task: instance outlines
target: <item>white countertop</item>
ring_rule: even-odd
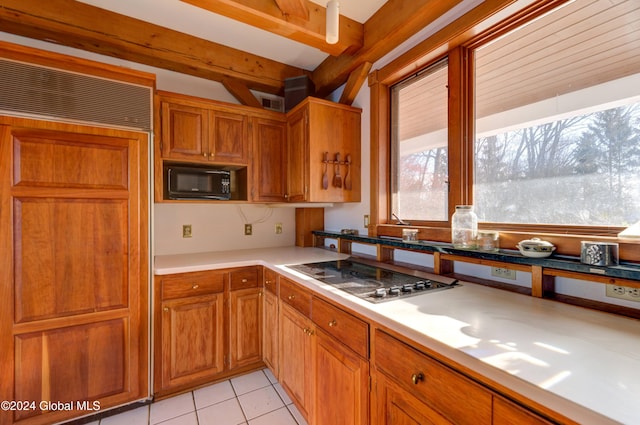
[[[623,423],[640,425],[640,321],[623,317],[464,282],[460,287],[378,304],[373,304],[289,269],[286,265],[332,260],[348,256],[321,249],[292,247],[160,256],[155,257],[154,274],[167,274],[260,264],[267,266],[340,303],[491,379],[580,423],[589,424]]]

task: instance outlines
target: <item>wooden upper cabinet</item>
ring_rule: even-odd
[[[163,174],[163,161],[172,161],[220,166],[231,170],[239,188],[238,193],[232,193],[232,199],[259,202],[360,202],[361,195],[361,109],[320,99],[309,97],[286,114],[166,92],[159,92],[156,103],[160,110],[158,125],[160,134],[155,163],[156,197],[162,200]]]
[[[308,155],[309,145],[308,108],[301,108],[292,113],[288,116],[287,145],[288,143],[287,156],[287,189],[285,197],[290,202],[302,202],[310,200],[308,196],[309,182],[309,166]]]
[[[293,202],[359,202],[361,198],[361,109],[310,97],[288,112],[288,201]]]
[[[243,113],[234,113],[223,111],[210,110],[209,113],[210,132],[208,157],[210,161],[223,164],[247,164],[249,157],[249,151],[248,116]]]
[[[206,160],[208,154],[209,122],[207,109],[200,107],[196,107],[168,101],[162,101],[161,106],[162,126],[161,130],[162,134],[161,138],[162,142],[162,156],[166,158],[188,160]]]
[[[248,113],[240,107],[236,107],[209,100],[174,94],[162,93],[158,96],[160,101],[161,151],[162,158],[166,159],[202,163],[213,163],[223,165],[247,165],[250,157],[250,147],[248,129]]]
[[[253,139],[253,183],[251,192],[253,201],[284,202],[286,193],[286,175],[287,153],[286,149],[287,131],[287,125],[285,119],[279,120],[256,117],[251,120]]]

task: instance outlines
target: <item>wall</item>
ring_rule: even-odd
[[[370,171],[371,167],[370,160],[371,145],[370,138],[370,88],[365,84],[361,89],[354,102],[354,106],[363,108],[361,128],[362,134],[362,202],[357,204],[344,204],[325,209],[325,229],[337,231],[345,228],[356,229],[362,234],[367,235],[367,230],[363,224],[365,214],[370,214]],[[640,309],[640,303],[606,297],[604,284],[565,278],[556,278],[556,293],[637,309]],[[456,273],[475,276],[482,278],[495,280],[531,288],[531,274],[522,272],[516,272],[516,280],[502,279],[491,276],[491,267],[456,262],[453,267]],[[406,251],[396,250],[394,257],[396,261],[428,267],[433,267],[433,256]],[[417,43],[416,39],[411,39],[373,65],[372,70],[379,69],[397,57]],[[354,252],[372,256],[376,256],[376,249],[372,246],[353,244],[352,248]],[[335,240],[326,240],[327,245],[335,244]],[[426,30],[421,36],[426,37],[430,34]]]
[[[290,246],[295,244],[295,208],[267,208],[260,205],[242,204],[241,209],[249,222],[260,219],[270,212],[270,216],[264,223],[254,224],[252,236],[244,236],[244,222],[237,205],[175,204],[154,204],[152,213],[153,227],[152,236],[154,255],[201,252],[206,251],[222,251],[232,249],[248,249],[257,247]],[[0,32],[0,40],[13,43],[138,70],[155,74],[157,89],[212,99],[232,103],[239,103],[220,83],[97,54]],[[193,238],[182,238],[182,224],[192,224]],[[275,223],[283,223],[283,234],[275,234]]]
[[[153,238],[155,255],[236,249],[247,249],[256,247],[289,246],[295,244],[295,212],[293,208],[273,208],[270,216],[261,223],[253,224],[253,236],[244,236],[244,215],[249,223],[267,216],[269,207],[246,204],[215,205],[195,204],[155,204],[153,210]],[[234,103],[238,103],[221,84],[143,65],[0,32],[0,40],[126,67],[156,74],[158,89],[192,95]],[[363,223],[363,216],[370,213],[370,105],[369,88],[365,83],[352,105],[362,108],[362,202],[337,205],[325,209],[325,228],[329,230],[339,230],[344,228],[357,229],[362,235],[368,232]],[[559,278],[556,283],[556,292],[638,309],[638,303],[604,297],[605,286],[584,281]],[[441,26],[437,21],[434,26],[416,35],[384,58],[374,64],[372,70],[379,69]],[[432,256],[399,251],[395,254],[397,260],[418,265],[433,266]],[[456,272],[490,278],[490,271],[488,267],[457,263]],[[193,238],[182,238],[182,224],[192,224]],[[530,277],[520,272],[516,283],[525,286],[530,286]],[[375,256],[375,251],[368,247],[354,245],[354,250]],[[283,223],[283,234],[277,235],[274,231],[275,223]]]

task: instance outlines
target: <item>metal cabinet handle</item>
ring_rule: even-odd
[[[411,378],[413,384],[417,385],[420,381],[424,381],[424,374],[421,372],[417,372],[419,373],[414,373]]]
[[[293,300],[295,299],[295,295],[290,295],[286,298],[288,298],[288,300]]]
[[[247,283],[249,281],[245,278],[244,278],[240,281],[243,283]]]
[[[203,156],[206,158],[208,155],[206,152],[203,152]]]
[[[192,289],[197,289],[199,288],[199,284],[193,284]]]
[[[330,327],[334,327],[337,326],[337,323],[335,319],[328,322],[328,326]]]
[[[265,280],[265,284],[269,284],[274,283],[270,280]]]
[[[163,310],[164,312],[168,312],[169,310],[169,308],[168,307],[164,307]]]

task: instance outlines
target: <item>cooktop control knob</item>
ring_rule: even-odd
[[[426,288],[432,288],[433,286],[433,282],[430,280],[426,280],[425,283]]]
[[[411,284],[404,284],[402,287],[402,292],[407,293],[408,293],[412,292],[413,288],[413,285]]]
[[[401,290],[399,286],[394,286],[390,288],[389,289],[389,295],[399,295]]]
[[[426,289],[425,282],[423,281],[419,281],[414,283],[414,289],[419,291],[422,290]]]
[[[381,298],[385,296],[386,294],[386,290],[383,288],[377,288],[375,291],[374,296],[378,298]]]

